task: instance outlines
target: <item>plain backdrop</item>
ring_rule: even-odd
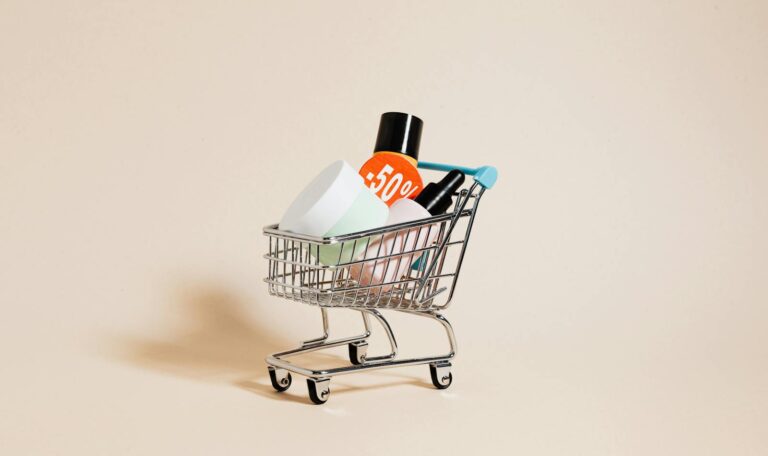
[[[766,455],[768,448],[768,6],[765,1],[566,2],[534,1],[465,2],[67,1],[1,0],[0,17],[0,452],[7,455],[44,454],[285,454]],[[339,158],[359,167],[371,154],[380,113],[394,109],[425,119],[421,155],[424,160],[499,167],[499,183],[484,197],[449,318],[460,342],[450,390],[432,389],[425,366],[336,378],[326,406],[310,406],[302,377],[283,395],[271,391],[263,356],[320,334],[318,309],[270,297],[264,284],[266,243],[260,228],[278,220],[295,194],[323,166]],[[405,354],[445,350],[439,328],[395,314],[391,321]],[[359,330],[356,316],[331,313],[337,336]],[[308,360],[317,363],[343,363],[342,350]]]

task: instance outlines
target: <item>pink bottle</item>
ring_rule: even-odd
[[[362,286],[381,285],[381,287],[371,288],[371,294],[390,290],[395,283],[407,275],[412,264],[424,253],[413,251],[430,246],[438,235],[439,227],[434,224],[410,229],[404,229],[378,237],[372,237],[369,245],[359,259],[382,258],[353,265],[350,269],[350,277]],[[464,175],[461,171],[451,170],[439,183],[429,183],[414,200],[400,199],[391,205],[386,225],[393,225],[426,218],[444,213],[452,204],[452,195],[463,183]]]

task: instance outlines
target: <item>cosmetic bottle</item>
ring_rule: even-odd
[[[381,285],[381,287],[371,288],[372,293],[387,291],[408,272],[413,262],[421,256],[423,251],[414,252],[414,250],[425,248],[433,243],[439,232],[439,225],[434,224],[421,227],[399,230],[381,237],[372,237],[362,259],[374,259],[353,265],[350,269],[350,278],[357,281],[362,286]],[[426,218],[445,213],[452,205],[452,196],[463,184],[465,176],[461,171],[452,170],[439,182],[430,184],[414,199],[398,199],[390,208],[386,225],[393,225]]]
[[[423,183],[417,169],[417,164],[423,121],[417,117],[409,114],[397,112],[386,112],[381,117],[373,156],[360,168],[360,174],[363,178],[366,185],[389,206],[399,199],[406,198],[413,198],[419,194],[423,187]]]

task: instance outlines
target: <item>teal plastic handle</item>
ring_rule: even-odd
[[[496,168],[492,166],[483,166],[476,168],[470,168],[462,166],[429,162],[418,162],[418,168],[422,169],[448,172],[455,169],[461,171],[467,175],[473,176],[474,180],[485,189],[491,189],[495,184],[498,176],[498,172]],[[418,270],[428,253],[427,252],[416,260],[411,266],[413,270]]]
[[[455,169],[461,171],[467,175],[471,175],[477,183],[486,189],[490,189],[495,185],[498,175],[497,169],[492,166],[483,166],[476,168],[470,168],[461,166],[446,164],[427,162],[418,162],[418,168],[423,169],[448,172]]]

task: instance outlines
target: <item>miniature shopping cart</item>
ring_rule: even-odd
[[[297,234],[280,230],[276,224],[263,229],[269,240],[269,252],[264,256],[268,261],[268,276],[264,279],[272,295],[320,307],[324,332],[321,337],[306,341],[298,348],[274,354],[266,358],[272,386],[279,392],[287,390],[292,382],[291,373],[306,376],[310,399],[317,404],[325,403],[330,395],[330,380],[333,376],[393,367],[428,364],[433,385],[440,390],[452,384],[451,362],[457,350],[454,332],[448,320],[439,313],[451,303],[479,202],[485,191],[495,185],[497,169],[487,166],[474,169],[449,165],[421,162],[418,168],[446,172],[456,168],[475,178],[454,194],[455,201],[451,212],[419,220],[338,236],[324,238]],[[379,309],[387,309],[424,317],[438,322],[445,330],[450,348],[446,354],[418,358],[398,359],[398,346],[391,328]],[[288,358],[309,352],[348,344],[350,366],[317,370],[291,363]],[[330,340],[327,308],[344,308],[361,312],[365,331],[358,335]],[[368,356],[367,350],[371,329],[370,317],[378,321],[388,338],[390,349],[388,355]],[[383,275],[384,279],[376,281],[361,281],[363,265],[406,272],[399,276]],[[319,262],[321,249],[337,248],[339,256],[332,266]],[[395,236],[405,240],[390,248],[366,248],[375,245],[387,245],[386,238]],[[411,266],[401,269],[402,263]],[[365,252],[362,257],[354,252]]]

